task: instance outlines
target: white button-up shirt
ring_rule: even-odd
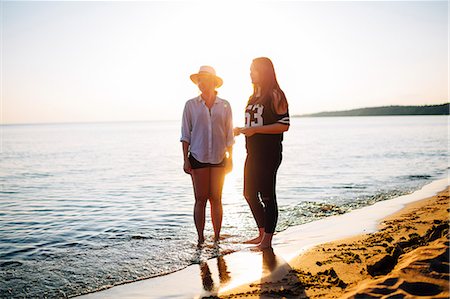
[[[232,116],[232,111],[230,105],[227,101],[216,96],[213,106],[209,109],[206,105],[205,101],[199,96],[189,100],[185,104],[182,120],[181,137],[180,141],[184,141],[190,144],[190,154],[196,159],[201,162],[206,163],[218,164],[224,159],[227,147],[231,147],[234,143]]]

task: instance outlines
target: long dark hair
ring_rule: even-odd
[[[261,90],[261,94],[260,97],[256,97],[257,90],[257,86],[253,83],[253,93],[249,99],[249,104],[260,103],[265,104],[265,105],[269,104],[273,105],[273,92],[277,93],[281,98],[280,105],[285,105],[287,108],[287,101],[284,93],[281,89],[277,81],[275,72],[274,67],[272,62],[269,58],[265,57],[260,57],[253,59],[252,64],[254,68],[258,73],[260,77],[260,82],[258,85]]]

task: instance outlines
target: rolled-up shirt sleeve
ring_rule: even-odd
[[[182,142],[184,141],[190,144],[191,142],[192,123],[191,119],[191,115],[189,107],[189,102],[187,102],[184,108],[182,119],[181,132],[181,136],[180,141]]]

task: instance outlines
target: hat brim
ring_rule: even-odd
[[[223,85],[223,80],[219,77],[211,74],[197,73],[191,75],[190,78],[193,83],[197,85],[200,77],[210,77],[215,79],[216,86],[214,87],[218,88]]]

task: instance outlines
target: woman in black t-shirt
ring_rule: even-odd
[[[261,57],[253,60],[250,70],[250,74],[254,88],[253,94],[249,98],[245,113],[245,127],[234,129],[235,135],[244,134],[246,138],[247,157],[245,162],[244,175],[244,195],[249,205],[259,230],[259,236],[244,243],[257,244],[258,249],[270,248],[278,217],[278,209],[276,199],[276,174],[282,159],[282,147],[283,133],[289,129],[289,119],[288,104],[284,93],[278,85],[273,65],[270,59],[265,57]]]

